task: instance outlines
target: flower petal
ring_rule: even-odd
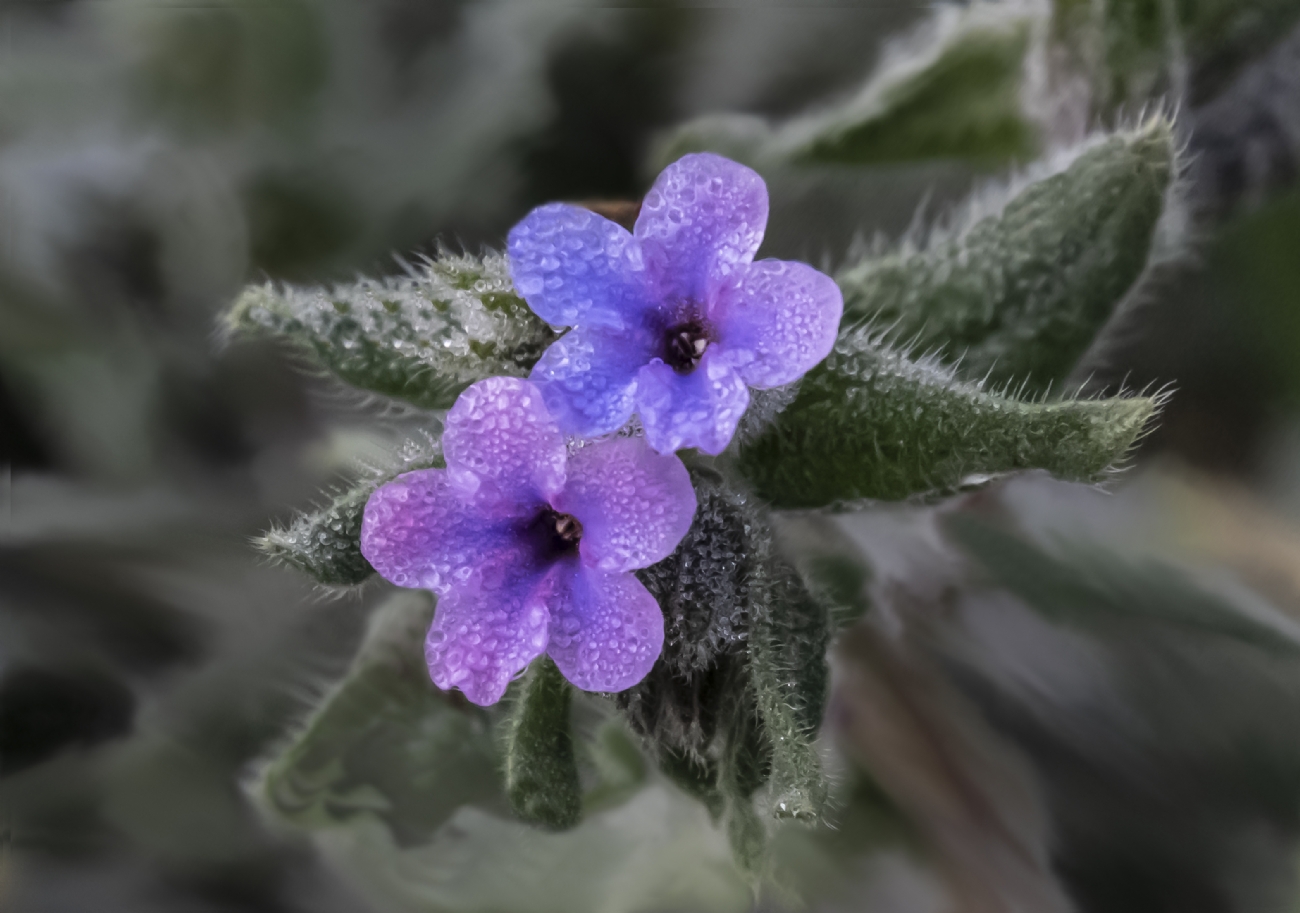
[[[664,636],[664,617],[654,598],[633,575],[626,573],[607,573],[584,566],[577,560],[558,564],[549,577],[550,638],[547,651],[566,678],[578,688],[589,691],[617,692],[632,687],[646,676],[661,653]]]
[[[471,702],[481,705],[495,704],[502,697],[511,679],[548,647],[549,614],[544,603],[543,573],[516,568],[493,574],[477,574],[465,584],[457,586],[440,599],[425,644],[425,654],[431,678],[440,689],[459,688]]]
[[[654,453],[642,438],[618,438],[589,445],[570,457],[568,483],[555,502],[556,509],[574,515],[584,526],[580,549],[584,563],[604,571],[614,572],[646,567],[670,555],[690,528],[697,504],[689,474],[679,457]]]
[[[452,481],[472,491],[484,485],[498,497],[507,501],[535,501],[539,498],[548,499],[564,486],[566,453],[563,436],[547,408],[540,391],[529,381],[510,377],[493,377],[475,383],[463,392],[447,414],[443,438],[444,454]]]
[[[554,326],[593,325],[620,327],[632,323],[650,306],[640,245],[629,232],[617,224],[589,210],[569,204],[554,203],[536,208],[510,231],[507,246],[512,278],[517,290],[537,315]]]
[[[764,235],[768,212],[768,197],[765,184],[758,174],[743,165],[710,153],[698,153],[685,156],[663,170],[646,196],[634,229],[635,238],[640,239],[645,265],[663,302],[706,301],[713,283],[752,261]]]
[[[370,497],[363,512],[360,542],[362,554],[381,576],[398,586],[429,589],[442,594],[483,567],[500,563],[516,563],[526,557],[525,544],[517,532],[519,520],[530,507],[499,501],[486,501],[453,484],[446,470],[430,469],[406,473],[378,488]]]
[[[651,338],[646,330],[615,331],[606,328],[580,327],[571,331],[552,344],[534,367],[530,379],[539,388],[552,415],[564,431],[583,437],[594,437],[617,430],[632,415],[637,371],[651,359]]]
[[[710,318],[718,334],[718,351],[748,385],[763,389],[792,383],[824,359],[833,349],[843,309],[842,293],[832,278],[804,263],[762,259],[731,278],[717,293]]]
[[[696,448],[715,456],[727,447],[749,402],[748,390],[738,374],[719,356],[713,347],[705,352],[698,366],[690,374],[680,374],[660,360],[647,365],[638,374],[637,405],[650,447],[661,453],[671,453],[682,448]]]

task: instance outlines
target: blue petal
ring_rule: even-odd
[[[639,322],[640,317],[651,305],[640,246],[636,239],[622,227],[585,208],[557,203],[536,208],[510,231],[508,239],[509,266],[516,289],[538,316],[554,326],[596,325],[619,328]]]
[[[633,412],[637,371],[651,359],[652,336],[649,331],[640,328],[618,331],[605,328],[580,327],[571,331],[550,346],[533,369],[530,379],[540,390],[548,408],[562,430],[583,437],[593,437],[615,431],[626,422]]]
[[[781,386],[797,380],[828,356],[834,345],[843,309],[842,292],[830,277],[803,263],[764,259],[754,263],[727,281],[718,293],[709,317],[719,335],[717,349],[748,385],[760,388]]]
[[[646,567],[670,555],[690,528],[697,504],[689,473],[676,455],[654,453],[643,438],[624,437],[597,442],[578,450],[570,459],[568,483],[554,503],[556,509],[575,516],[584,527],[580,548],[583,562],[604,571],[624,571]]]
[[[634,231],[659,300],[663,302],[705,302],[721,280],[752,261],[763,238],[768,215],[768,194],[761,176],[745,166],[708,152],[686,155],[661,172],[645,198]]]
[[[720,454],[731,441],[738,423],[749,403],[749,392],[740,377],[717,353],[715,349],[706,350],[698,366],[688,374],[680,374],[662,361],[656,361],[644,367],[637,377],[637,405],[650,447],[661,453],[670,453],[683,448],[695,448],[712,455]]]

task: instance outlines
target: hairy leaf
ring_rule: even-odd
[[[543,655],[530,665],[508,724],[505,765],[507,794],[516,813],[522,819],[555,830],[564,830],[575,826],[581,818],[582,796],[569,719],[571,692],[569,684],[549,657]]]
[[[917,349],[936,352],[948,362],[957,362],[960,377],[1021,384],[1030,392],[1042,392],[1062,382],[1117,306],[1145,271],[1175,168],[1175,149],[1171,123],[1155,117],[1134,131],[1118,134],[1083,152],[1062,172],[1028,185],[997,212],[919,250],[908,250],[867,260],[842,272],[838,279],[846,299],[846,320],[869,319],[890,327],[890,338],[911,340]]]
[[[482,258],[444,255],[405,276],[378,280],[367,279],[330,289],[259,286],[247,288],[226,317],[231,331],[266,331],[291,340],[308,348],[323,366],[353,386],[433,409],[449,408],[467,385],[491,375],[525,376],[556,334],[515,294],[504,256],[492,255]]]
[[[1124,457],[1158,407],[1158,400],[1147,397],[1031,403],[988,392],[980,385],[960,382],[950,370],[930,360],[913,361],[886,345],[868,328],[859,327],[844,333],[830,357],[803,379],[797,397],[770,428],[739,450],[738,467],[762,496],[777,508],[819,508],[839,501],[866,498],[890,500],[956,489],[971,477],[1040,467],[1069,480],[1093,480]]]

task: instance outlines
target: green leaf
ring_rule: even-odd
[[[506,756],[506,789],[512,806],[519,818],[554,830],[565,830],[579,823],[582,810],[582,794],[570,727],[571,688],[550,657],[542,656],[533,662],[526,675],[508,725]]]
[[[842,272],[837,279],[845,295],[846,320],[869,320],[888,326],[891,340],[908,339],[917,350],[937,352],[946,362],[959,362],[958,373],[964,378],[1025,385],[1026,391],[1038,393],[1060,384],[1146,269],[1175,168],[1175,148],[1171,122],[1155,117],[1133,131],[1117,134],[1082,152],[1061,172],[1028,185],[996,212],[924,247],[871,258]]]
[[[968,9],[942,8],[909,39],[897,45],[856,96],[842,104],[774,126],[760,118],[732,115],[709,116],[682,124],[659,147],[655,160],[664,165],[690,151],[713,151],[760,167],[785,164],[879,164],[952,157],[989,165],[1033,157],[1039,147],[1038,127],[1022,106],[1022,79],[1037,11],[1008,4],[982,4]]]
[[[556,335],[514,292],[505,258],[494,254],[481,258],[445,254],[405,276],[363,280],[331,289],[265,285],[246,288],[225,319],[230,332],[266,331],[302,345],[326,368],[351,385],[432,409],[450,408],[461,391],[475,381],[491,376],[525,376]]]
[[[397,455],[392,466],[383,471],[376,472],[333,497],[330,502],[318,510],[298,515],[288,526],[271,530],[255,541],[255,545],[273,561],[302,570],[324,585],[347,586],[364,582],[375,572],[360,551],[360,534],[364,507],[374,490],[397,475],[414,470],[444,466],[439,438],[431,436],[424,439],[409,441]]]
[[[950,370],[929,359],[913,361],[883,343],[869,328],[861,327],[844,332],[831,355],[803,379],[797,397],[769,429],[739,450],[738,467],[765,500],[779,508],[812,508],[860,498],[895,500],[915,495],[954,490],[973,477],[1039,467],[1067,480],[1094,480],[1125,456],[1159,406],[1158,399],[1147,397],[1031,403],[988,392],[980,385],[960,382]]]
[[[432,597],[422,591],[404,591],[396,595],[376,614],[369,637],[344,680],[330,693],[301,731],[263,770],[259,795],[276,815],[303,828],[314,829],[338,827],[361,815],[373,815],[384,821],[402,844],[423,843],[464,804],[498,804],[502,789],[499,758],[489,715],[447,692],[441,692],[430,682],[421,645],[432,614]]]

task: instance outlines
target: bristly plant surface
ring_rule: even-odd
[[[1099,481],[1122,461],[1160,406],[1156,396],[1075,399],[1064,383],[1103,326],[1144,280],[1180,166],[1171,122],[1158,116],[1053,158],[991,203],[987,195],[962,223],[845,265],[836,276],[847,306],[832,355],[791,387],[758,395],[733,444],[716,457],[685,453],[699,504],[691,529],[671,557],[636,573],[665,613],[666,645],[648,678],[609,700],[665,776],[701,802],[726,830],[740,864],[758,870],[773,817],[815,822],[825,813],[829,788],[816,740],[827,692],[826,650],[838,626],[850,616],[825,580],[803,579],[773,541],[773,511],[840,509],[855,502],[940,497],[999,474],[1039,468],[1068,480]],[[392,279],[310,289],[275,286],[250,287],[226,315],[230,332],[278,335],[353,387],[431,410],[429,439],[413,442],[386,473],[374,473],[259,541],[265,553],[334,587],[361,584],[374,573],[358,546],[362,511],[372,491],[401,471],[441,466],[440,415],[469,384],[494,375],[524,376],[562,329],[543,324],[514,292],[501,256],[442,255]],[[626,774],[636,763],[588,762],[602,750],[571,726],[573,690],[543,655],[512,689],[504,711],[471,709],[417,681],[422,631],[412,624],[384,642],[385,656],[406,652],[410,661],[379,661],[367,651],[292,746],[266,769],[264,793],[273,808],[293,819],[330,812],[312,793],[327,781],[353,805],[375,790],[395,790],[423,808],[437,785],[353,783],[345,770],[364,750],[356,727],[383,734],[385,750],[405,757],[442,752],[431,764],[480,766],[483,794],[503,795],[520,817],[549,829],[569,828],[640,781]],[[966,56],[994,52],[977,41]],[[829,141],[807,147],[831,155]],[[386,800],[389,816],[406,814]]]

